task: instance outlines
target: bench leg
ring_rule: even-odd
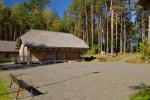
[[[19,93],[20,89],[20,87],[19,87],[17,92],[16,99],[17,100],[18,98]]]

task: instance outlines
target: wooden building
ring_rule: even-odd
[[[32,30],[26,33],[22,36],[16,41],[17,47],[19,50],[19,54],[20,62],[25,63],[32,63],[49,62],[61,62],[71,60],[76,60],[81,59],[81,55],[88,50],[89,47],[88,46],[84,41],[73,35],[68,33],[54,32],[38,30]]]
[[[16,62],[17,60],[18,54],[19,56],[18,52],[15,47],[16,47],[16,46],[15,42],[11,41],[0,41],[0,62]]]

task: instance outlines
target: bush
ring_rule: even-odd
[[[141,59],[144,61],[149,61],[150,59],[150,43],[149,45],[147,41],[146,40],[143,44],[142,43],[140,47],[139,50],[140,48]]]
[[[99,49],[99,45],[93,45],[91,48],[91,53],[94,54],[98,53]]]
[[[147,89],[143,90],[131,97],[129,100],[150,100],[150,89]]]
[[[97,58],[94,57],[92,56],[90,57],[84,57],[84,60],[87,61],[91,61]]]

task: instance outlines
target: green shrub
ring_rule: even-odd
[[[94,54],[98,53],[99,49],[99,45],[93,45],[91,48],[91,53]]]
[[[144,61],[149,61],[150,59],[150,46],[146,40],[143,44],[142,43],[140,47],[139,50],[140,48],[141,59]]]
[[[97,58],[94,57],[92,56],[89,57],[84,57],[84,60],[87,61],[91,61]]]
[[[129,100],[150,100],[150,89],[146,89],[144,90],[143,90],[139,92],[130,98]]]

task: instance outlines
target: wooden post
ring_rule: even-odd
[[[27,64],[30,65],[30,61],[31,57],[30,52],[30,48],[28,48],[27,53]]]
[[[57,51],[55,51],[55,54],[54,63],[56,63],[57,55]]]
[[[82,59],[84,61],[85,61],[84,56],[84,50],[82,50],[82,56],[83,54]]]
[[[64,52],[64,62],[66,60],[65,53],[65,49]]]

